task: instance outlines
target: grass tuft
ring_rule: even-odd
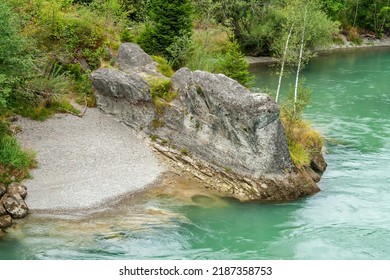
[[[300,119],[289,119],[285,117],[282,112],[281,119],[283,124],[285,128],[287,141],[290,155],[294,164],[297,168],[301,168],[310,166],[311,159],[317,154],[321,152],[323,144],[323,139],[319,132],[313,129],[309,123]]]
[[[173,70],[166,59],[160,56],[152,56],[152,57],[157,63],[157,68],[158,72],[165,76],[169,78],[173,76],[174,72]]]
[[[24,179],[29,176],[29,169],[35,167],[36,163],[35,158],[35,153],[31,151],[26,151],[22,149],[16,139],[7,132],[0,135],[0,182],[7,184],[11,183],[13,181],[19,181]],[[3,124],[0,126],[3,127]]]

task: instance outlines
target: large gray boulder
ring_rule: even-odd
[[[148,84],[142,77],[135,73],[127,73],[114,69],[100,69],[93,72],[90,77],[94,89],[97,102],[99,108],[108,113],[116,116],[123,120],[128,125],[138,130],[142,130],[155,118],[155,111]]]
[[[155,133],[160,137],[174,142],[176,146],[186,149],[190,154],[234,172],[256,178],[269,173],[275,173],[280,174],[293,168],[286,142],[284,131],[279,118],[279,110],[276,104],[268,95],[260,93],[254,94],[234,80],[220,74],[213,74],[201,71],[190,72],[186,67],[176,72],[172,79],[173,89],[178,92],[179,96],[166,111],[163,117],[165,125],[157,129]]]
[[[165,156],[171,167],[176,173],[188,171],[208,189],[212,189],[225,196],[234,197],[242,201],[257,200],[288,200],[312,194],[320,190],[314,181],[319,179],[313,172],[297,171],[293,165],[289,153],[283,126],[280,121],[278,105],[264,93],[252,93],[237,82],[223,75],[199,71],[193,72],[186,68],[178,70],[171,80],[173,89],[178,95],[176,99],[168,103],[161,100],[156,100],[157,110],[150,94],[150,88],[145,78],[149,81],[161,78],[168,79],[156,72],[156,66],[152,59],[135,44],[123,44],[120,49],[116,60],[121,70],[101,69],[91,73],[91,79],[96,95],[98,106],[106,112],[116,116],[135,129],[152,136],[154,149]]]
[[[120,47],[118,51],[116,59],[116,63],[119,69],[125,72],[134,72],[150,74],[157,74],[156,62],[148,54],[144,52],[144,50],[137,45],[133,43],[123,43]]]

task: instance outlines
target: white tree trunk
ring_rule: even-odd
[[[286,42],[284,52],[282,61],[281,70],[279,76],[278,86],[277,89],[276,96],[275,100],[277,104],[278,103],[280,88],[281,88],[281,84],[284,70],[285,62],[287,53],[289,42],[292,32],[293,28],[293,24],[292,24],[290,29],[289,32]]]
[[[302,60],[304,48],[304,43],[306,26],[307,12],[307,5],[305,8],[304,20],[303,27],[301,44],[299,56],[298,65],[296,75],[295,87],[294,96],[294,117],[296,113],[296,107],[298,96],[299,73],[300,74]]]
[[[356,8],[355,13],[353,24],[353,27],[355,27],[357,16],[359,5],[359,0],[357,0]]]

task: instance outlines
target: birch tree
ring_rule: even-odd
[[[279,75],[278,85],[275,100],[277,104],[278,102],[281,85],[285,65],[286,61],[287,51],[289,46],[289,42],[291,37],[294,25],[292,24],[288,34],[287,39],[285,45],[282,61],[281,68]]]
[[[300,50],[298,61],[298,64],[296,74],[296,78],[294,92],[294,116],[296,113],[296,106],[298,99],[298,91],[299,77],[301,68],[302,60],[305,44],[305,34],[307,22],[307,4],[305,7],[304,19],[303,21],[302,36]]]
[[[313,56],[315,48],[326,44],[332,41],[332,34],[338,31],[337,25],[327,17],[325,13],[321,10],[321,3],[317,0],[293,0],[288,2],[284,8],[285,21],[284,26],[284,36],[281,37],[280,41],[276,43],[277,48],[277,53],[281,54],[281,66],[279,74],[279,79],[276,94],[276,102],[279,102],[282,80],[285,73],[285,68],[288,64],[290,69],[295,68],[295,84],[293,90],[292,102],[294,115],[300,112],[302,106],[297,107],[300,97],[300,80],[301,72],[304,67]]]

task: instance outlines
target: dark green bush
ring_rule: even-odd
[[[226,53],[220,56],[217,71],[218,71],[233,79],[234,79],[244,86],[249,87],[252,85],[253,80],[253,76],[249,73],[248,68],[248,63],[243,53],[241,52],[239,44],[234,40],[229,47]]]
[[[190,0],[151,0],[150,9],[150,13],[151,23],[147,25],[145,29],[138,38],[137,41],[144,50],[150,54],[160,55],[170,59],[170,54],[167,50],[167,48],[176,42],[180,38],[184,36],[191,35],[193,30],[192,16],[193,10]]]

